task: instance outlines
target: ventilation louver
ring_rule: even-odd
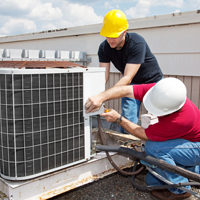
[[[0,151],[1,177],[12,180],[23,180],[31,178],[57,170],[69,166],[82,162],[90,158],[90,126],[89,117],[84,114],[84,104],[88,96],[93,95],[104,90],[104,69],[94,68],[86,69],[82,68],[78,69],[73,68],[71,69],[0,69]],[[94,91],[94,85],[96,85],[96,91]],[[91,90],[87,88],[93,87]]]

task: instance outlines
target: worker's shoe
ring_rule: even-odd
[[[182,194],[175,194],[170,192],[170,191],[166,189],[164,190],[153,190],[151,193],[153,197],[155,197],[160,200],[181,200],[189,198],[191,195],[191,194],[187,192]]]

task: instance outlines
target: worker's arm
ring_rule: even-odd
[[[99,67],[105,67],[106,68],[105,75],[105,81],[107,82],[109,79],[110,65],[110,63],[104,63],[100,62],[99,65]]]
[[[142,64],[126,64],[123,77],[115,84],[115,86],[124,85],[129,85],[139,69],[141,65]]]
[[[135,124],[127,119],[123,117],[121,119],[120,125],[126,130],[133,135],[143,140],[148,140],[148,138],[145,132],[145,129],[140,126],[136,124]],[[116,122],[116,120],[120,118],[121,115],[116,111],[112,109],[110,110],[109,111],[109,112],[101,114],[101,116],[105,117],[105,119],[109,122]]]
[[[97,111],[101,107],[102,103],[108,100],[113,99],[124,97],[127,97],[134,98],[133,90],[133,86],[129,85],[130,86],[115,86],[103,92],[102,92],[95,96],[89,97],[85,105],[86,112],[93,112]]]

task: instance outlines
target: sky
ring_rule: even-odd
[[[119,9],[123,11],[126,15],[127,19],[131,19],[152,16],[165,14],[169,14],[177,12],[183,12],[192,11],[200,9],[200,0],[108,0],[40,0],[0,0],[0,37],[14,35],[30,33],[43,31],[57,29],[66,28],[91,24],[103,23],[103,18],[107,12],[113,9]]]

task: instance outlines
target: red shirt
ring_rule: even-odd
[[[200,142],[200,112],[196,106],[187,98],[185,103],[183,107],[179,110],[171,114],[165,116],[159,117],[158,118],[159,122],[153,125],[150,125],[145,131],[146,134],[149,139],[149,140],[156,141],[163,141],[171,139],[184,139],[195,142]],[[135,99],[137,99],[142,102],[144,96],[149,89],[155,85],[155,83],[150,83],[152,84],[148,84],[134,85],[133,88]]]

